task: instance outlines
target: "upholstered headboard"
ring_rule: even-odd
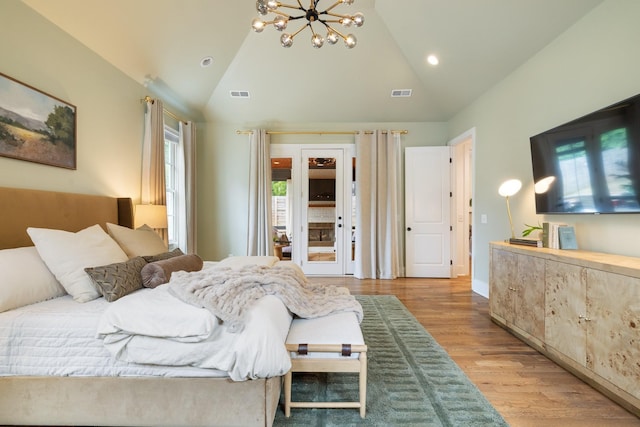
[[[0,187],[0,249],[20,247],[34,245],[26,232],[27,227],[51,228],[75,232],[95,224],[99,224],[104,227],[107,222],[132,227],[133,223],[132,202],[130,198],[117,198],[113,197],[24,189]]]

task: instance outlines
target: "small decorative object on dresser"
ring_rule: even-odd
[[[542,227],[540,224],[534,225],[525,224],[526,228],[522,231],[522,238],[517,238],[513,237],[509,239],[509,243],[512,244],[522,245],[536,247],[543,247],[543,242],[540,238],[532,237],[532,233],[536,232],[534,236],[542,234]]]
[[[510,244],[522,245],[534,247],[543,247],[542,242],[541,240],[530,238],[510,238],[509,241]]]

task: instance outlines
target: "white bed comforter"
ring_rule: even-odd
[[[98,336],[103,339],[105,346],[117,360],[131,363],[176,366],[189,366],[227,371],[232,379],[238,381],[284,375],[290,368],[290,359],[284,345],[292,318],[284,304],[276,297],[266,296],[258,301],[249,311],[246,326],[241,333],[232,333],[207,310],[189,305],[169,294],[167,284],[153,289],[145,289],[126,296],[110,304],[101,317],[97,328]]]
[[[0,313],[0,377],[28,376],[137,377],[228,377],[227,373],[223,371],[186,366],[168,366],[124,363],[116,360],[105,347],[102,340],[96,337],[96,329],[102,314],[109,304],[103,297],[86,303],[78,303],[69,295],[64,296]]]

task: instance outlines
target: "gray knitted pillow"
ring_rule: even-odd
[[[103,266],[85,268],[85,270],[98,290],[108,302],[112,302],[134,291],[142,288],[141,272],[143,268],[148,263],[141,257],[135,257],[125,262],[111,264]]]

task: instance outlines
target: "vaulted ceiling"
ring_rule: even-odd
[[[187,112],[200,114],[208,120],[252,124],[328,122],[379,122],[446,121],[542,49],[603,0],[356,0],[352,6],[340,5],[335,11],[345,13],[364,12],[365,26],[348,30],[357,36],[359,45],[349,50],[341,43],[316,49],[312,48],[308,29],[296,37],[293,46],[287,49],[280,46],[280,33],[271,27],[259,34],[252,31],[251,22],[257,15],[254,0],[116,0],[104,1],[68,0],[22,0],[28,5],[136,81],[149,87],[152,92]],[[393,89],[412,89],[412,97],[391,98]],[[231,98],[230,91],[249,91],[250,97],[245,99]],[[441,63],[437,66],[428,65],[425,58],[430,54],[438,55]],[[213,59],[211,67],[200,67],[201,60],[210,55]],[[320,0],[319,9],[333,4],[335,0]]]

